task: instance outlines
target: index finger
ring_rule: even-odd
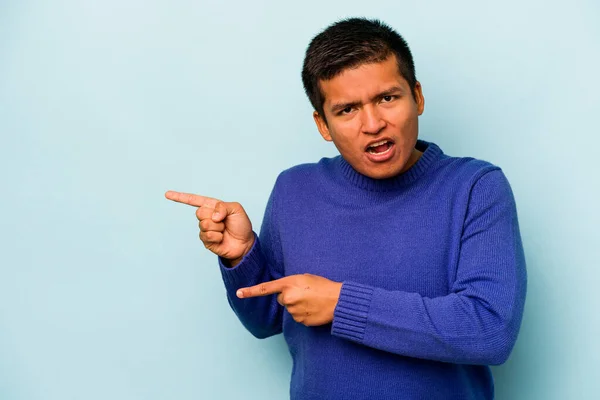
[[[165,193],[165,197],[170,200],[181,203],[197,207],[200,207],[206,205],[210,207],[214,207],[219,200],[212,198],[189,193],[178,192],[174,191],[168,191]]]
[[[263,296],[279,293],[283,291],[287,284],[287,277],[263,283],[253,286],[239,289],[235,294],[240,298],[247,298]]]

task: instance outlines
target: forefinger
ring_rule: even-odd
[[[282,292],[286,284],[285,277],[277,280],[266,282],[253,286],[239,289],[235,294],[240,298],[248,298],[252,297],[265,296]]]
[[[174,191],[168,191],[165,193],[165,197],[170,200],[181,203],[197,207],[205,206],[205,205],[213,208],[219,200],[212,198],[189,193],[178,192]]]

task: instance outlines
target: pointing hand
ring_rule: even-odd
[[[206,248],[215,254],[229,261],[232,267],[238,264],[241,260],[250,250],[254,243],[254,236],[251,223],[244,209],[238,202],[225,202],[212,198],[193,194],[169,191],[164,194],[167,199],[192,206],[197,207],[196,216],[199,221],[200,239]]]
[[[336,306],[338,302],[342,286],[342,282],[336,282],[320,276],[308,274],[292,275],[280,279],[262,283],[255,286],[239,289],[236,294],[240,298],[247,298],[277,294],[277,301],[286,308],[296,322],[309,326],[323,325],[332,322]]]

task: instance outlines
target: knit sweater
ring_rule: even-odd
[[[358,399],[492,399],[494,395],[493,379],[488,365],[501,364],[507,359],[515,343],[522,318],[526,289],[526,269],[513,193],[503,171],[493,164],[472,158],[447,156],[436,144],[420,140],[415,147],[424,153],[409,170],[392,178],[377,180],[360,174],[340,156],[294,167],[280,174],[269,199],[260,232],[253,247],[237,266],[229,269],[223,259],[219,261],[229,303],[245,327],[259,339],[283,332],[293,360],[290,393],[291,400]],[[295,274],[309,273],[343,283],[332,323],[315,327],[308,327],[296,322],[273,295],[239,300],[235,294],[237,289]]]

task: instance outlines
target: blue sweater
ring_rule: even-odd
[[[501,169],[485,161],[447,156],[436,144],[419,140],[416,147],[425,153],[408,171],[390,179],[376,180],[357,173],[341,156],[294,167],[280,174],[268,202],[260,233],[253,248],[235,268],[229,268],[220,260],[221,269],[230,305],[246,328],[256,337],[263,338],[283,332],[293,360],[290,394],[292,400],[333,399],[492,399],[494,395],[493,379],[488,365],[502,364],[508,357],[519,332],[526,291],[526,270],[514,199],[509,183]],[[276,302],[276,295],[240,300],[234,295],[237,289],[290,275],[310,273],[343,283],[332,324],[309,328],[294,321],[288,312]]]

